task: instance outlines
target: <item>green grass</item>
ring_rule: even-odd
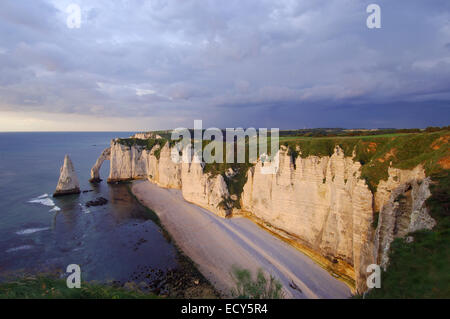
[[[232,270],[232,277],[235,282],[235,288],[231,292],[232,296],[238,299],[281,299],[285,297],[282,290],[282,284],[272,276],[267,279],[262,270],[259,269],[254,280],[250,271],[246,269],[242,269],[235,267]]]
[[[122,138],[117,140],[118,144],[124,145],[130,147],[134,146],[138,146],[150,151],[157,145],[159,145],[159,149],[155,150],[154,154],[157,159],[159,159],[161,150],[165,145],[168,141],[167,139],[157,139],[151,138],[147,139],[127,138]]]
[[[430,210],[431,215],[438,223],[432,231],[420,231],[410,234],[415,240],[411,243],[407,243],[402,239],[398,238],[391,244],[390,261],[387,270],[382,272],[381,283],[381,288],[371,290],[365,298],[450,298],[450,180],[448,171],[432,176],[434,183],[431,188],[432,195],[427,201],[427,206]]]
[[[381,137],[393,137],[409,135],[412,133],[391,133],[389,134],[370,135],[354,136],[325,136],[321,137],[307,136],[280,136],[279,138],[280,142],[300,140],[325,140],[346,139],[371,139]]]
[[[159,297],[153,294],[146,294],[135,291],[128,291],[122,288],[116,288],[112,286],[94,283],[90,283],[82,282],[81,288],[68,289],[66,284],[66,280],[53,278],[52,276],[41,275],[39,276],[27,276],[4,283],[0,283],[0,299],[154,299]]]
[[[351,156],[355,151],[355,160],[360,162],[362,166],[361,175],[366,181],[370,189],[375,192],[380,181],[388,179],[388,168],[392,162],[392,167],[403,169],[411,169],[422,163],[428,176],[441,172],[442,168],[437,162],[442,159],[450,156],[450,151],[447,143],[437,141],[441,138],[448,138],[450,133],[447,129],[442,131],[427,133],[401,133],[384,135],[368,136],[334,137],[312,138],[293,138],[281,139],[280,144],[289,147],[291,155],[295,157],[300,155],[303,159],[309,156],[332,156],[335,146],[338,145],[342,148],[346,156]],[[438,144],[439,148],[432,148]],[[300,152],[296,150],[299,146]]]

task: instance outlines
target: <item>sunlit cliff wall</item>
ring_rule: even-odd
[[[107,181],[114,182],[135,179],[147,179],[163,187],[180,189],[186,200],[205,208],[223,217],[229,216],[231,211],[235,214],[244,213],[249,214],[278,234],[302,245],[328,261],[332,270],[353,280],[357,291],[362,292],[366,290],[367,266],[372,263],[387,266],[390,243],[397,237],[404,237],[411,231],[433,227],[435,222],[429,215],[424,201],[430,196],[429,181],[420,165],[410,171],[390,168],[388,181],[381,181],[374,195],[360,174],[361,164],[349,157],[337,146],[331,156],[309,156],[305,158],[291,156],[286,147],[281,147],[279,154],[280,164],[276,174],[263,174],[261,170],[262,164],[259,160],[247,173],[247,179],[240,200],[241,208],[232,210],[224,204],[230,196],[224,178],[221,174],[214,176],[203,173],[203,163],[174,163],[171,158],[171,150],[168,143],[161,149],[158,145],[149,150],[142,147],[122,145],[113,139],[109,152],[105,150],[101,163],[109,155],[110,163],[110,175]],[[98,178],[99,166],[97,162],[90,175]]]

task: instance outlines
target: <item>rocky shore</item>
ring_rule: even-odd
[[[161,297],[183,299],[213,299],[221,297],[221,296],[208,281],[203,276],[186,256],[180,254],[178,258],[179,267],[171,269],[166,271],[149,267],[142,267],[137,270],[127,282],[121,282],[117,281],[113,282],[113,287],[121,287],[127,290],[134,291],[138,291],[144,293],[151,293]]]

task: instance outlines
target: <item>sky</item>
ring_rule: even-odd
[[[68,0],[1,0],[0,5],[0,131],[141,131],[193,126],[195,120],[203,120],[203,127],[244,127],[292,129],[322,127],[375,128],[444,126],[450,124],[450,0],[369,0],[229,0],[225,1],[191,0]],[[381,7],[381,28],[369,29],[365,23],[369,15],[365,9],[373,2]],[[70,28],[67,22],[70,15],[66,10],[70,4],[77,4],[81,10],[80,28]]]

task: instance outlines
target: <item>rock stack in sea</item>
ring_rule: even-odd
[[[65,155],[64,163],[62,167],[61,167],[59,180],[57,185],[56,190],[53,196],[55,197],[58,196],[74,194],[79,194],[80,192],[79,182],[77,177],[75,171],[73,164],[68,155]]]

